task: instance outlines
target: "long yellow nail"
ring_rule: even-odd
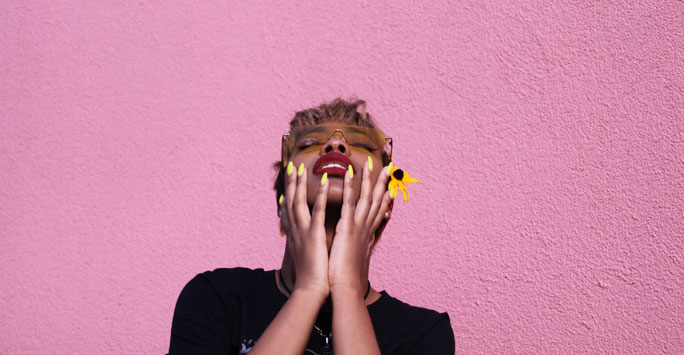
[[[281,194],[278,201],[279,205],[281,205],[284,199],[284,195],[282,194]]]
[[[292,161],[290,161],[287,166],[287,174],[288,176],[292,174],[293,170],[293,165]]]
[[[390,196],[393,200],[396,196],[397,192],[398,192],[396,188],[390,191]]]
[[[373,172],[373,161],[371,156],[368,156],[368,166],[371,172],[372,170]]]
[[[353,180],[354,175],[353,166],[351,165],[349,165],[348,168],[350,178],[352,178]]]
[[[392,174],[391,173],[393,166],[393,162],[390,162],[387,169],[387,173],[388,177]]]
[[[325,172],[322,177],[321,180],[321,185],[325,185],[325,184],[327,181],[328,177],[328,173],[326,172]]]
[[[304,170],[304,165],[305,164],[301,163],[298,169],[298,173],[297,171],[298,176],[301,176]]]

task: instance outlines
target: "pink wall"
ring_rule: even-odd
[[[420,179],[410,204],[399,204],[374,258],[372,284],[414,304],[450,312],[459,353],[684,353],[684,207],[684,3],[677,1],[608,2],[604,1],[494,3],[430,1],[418,6],[413,1],[294,4],[234,1],[217,4],[139,1],[108,5],[95,1],[29,3],[4,0],[0,6],[0,301],[0,354],[76,353],[162,353],[168,346],[172,312],[179,290],[196,273],[213,268],[237,266],[277,268],[284,243],[278,235],[270,165],[279,155],[280,135],[294,111],[337,96],[365,98],[384,129],[394,136],[396,161]]]

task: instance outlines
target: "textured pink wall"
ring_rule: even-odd
[[[385,130],[395,137],[396,161],[420,179],[410,204],[399,204],[375,256],[371,279],[375,286],[409,302],[450,312],[459,353],[684,353],[684,207],[684,4],[680,1],[596,1],[491,3],[430,1],[418,6],[413,1],[294,4],[235,1],[217,4],[140,1],[106,5],[98,1],[28,3],[4,0],[0,6],[0,285],[0,354],[50,353],[161,353],[167,349],[173,308],[181,287],[196,273],[218,267],[238,266],[277,268],[284,244],[277,231],[270,165],[279,155],[280,135],[294,111],[339,95],[364,97]]]

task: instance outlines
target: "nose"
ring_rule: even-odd
[[[346,155],[350,155],[350,150],[347,142],[344,136],[341,132],[338,131],[333,133],[328,141],[322,146],[321,151],[321,155],[326,154],[332,152],[338,152]]]

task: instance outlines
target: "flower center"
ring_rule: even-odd
[[[396,169],[392,174],[394,178],[398,180],[402,180],[404,175],[404,174],[403,170],[400,169]]]

